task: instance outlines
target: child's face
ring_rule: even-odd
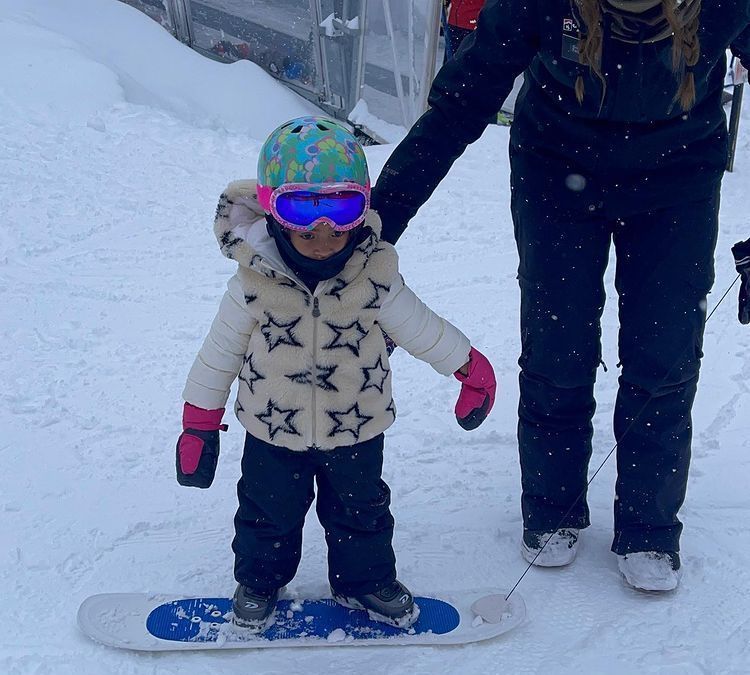
[[[340,252],[346,245],[349,239],[350,231],[337,231],[326,223],[321,223],[312,230],[308,231],[301,231],[289,230],[290,240],[296,251],[305,257],[317,260],[324,260]]]

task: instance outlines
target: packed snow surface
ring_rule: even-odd
[[[564,570],[531,569],[518,588],[528,607],[528,620],[514,632],[492,641],[454,648],[377,648],[143,655],[103,648],[83,637],[74,625],[77,606],[91,593],[128,591],[214,595],[232,592],[232,523],[243,433],[229,414],[216,483],[207,491],[181,488],[174,479],[174,445],[180,429],[181,388],[234,266],[219,253],[211,228],[217,197],[229,180],[254,176],[258,147],[274,125],[312,109],[248,62],[225,66],[196,55],[139,12],[113,0],[0,0],[0,289],[1,297],[0,424],[0,594],[7,618],[0,635],[0,673],[74,675],[387,672],[392,673],[748,673],[750,557],[750,330],[736,321],[736,287],[708,324],[702,380],[695,411],[694,458],[684,517],[682,584],[673,595],[648,595],[626,588],[610,551],[614,461],[607,463],[589,490],[594,525],[582,534],[578,559]],[[387,437],[385,477],[392,487],[399,576],[415,593],[511,587],[527,567],[519,555],[519,474],[515,442],[519,297],[508,198],[507,128],[492,128],[461,158],[398,245],[406,281],[435,309],[454,321],[495,364],[501,392],[491,419],[470,435],[458,428],[451,409],[459,386],[399,350],[393,358],[399,418]],[[750,114],[745,113],[735,172],[725,177],[715,290],[708,300],[710,310],[736,276],[728,248],[750,234]],[[593,469],[613,447],[610,421],[616,386],[616,303],[611,300],[604,315],[604,359],[611,367],[599,376]],[[326,594],[326,563],[322,532],[312,513],[306,526],[304,557],[291,591],[298,595]],[[393,146],[367,148],[374,178]]]

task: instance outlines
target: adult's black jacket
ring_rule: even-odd
[[[671,38],[655,43],[628,44],[606,37],[601,60],[607,87],[576,59],[577,24],[569,0],[488,0],[480,15],[477,29],[464,43],[456,58],[441,68],[429,95],[430,108],[418,121],[387,162],[373,192],[373,205],[383,219],[383,238],[394,243],[467,145],[476,140],[495,116],[518,74],[525,71],[525,84],[517,100],[510,147],[513,187],[530,190],[549,200],[551,208],[562,200],[571,207],[620,215],[671,204],[677,200],[707,198],[716,188],[726,164],[727,134],[721,96],[726,69],[726,49],[730,47],[746,66],[750,66],[750,0],[703,0],[700,19],[701,58],[694,68],[697,94],[695,106],[686,114],[674,100],[679,81],[671,69]],[[584,78],[585,98],[580,105],[573,87],[579,74]]]

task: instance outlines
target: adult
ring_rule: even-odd
[[[721,101],[727,47],[750,66],[750,0],[729,0],[720,4],[689,0],[488,0],[473,31],[455,58],[442,68],[430,92],[430,107],[387,161],[374,192],[373,203],[384,221],[383,238],[394,243],[467,145],[478,139],[521,71],[526,74],[510,133],[511,209],[518,251],[522,341],[518,438],[522,480],[523,556],[543,567],[567,564],[576,556],[579,530],[590,525],[586,500],[587,470],[591,452],[594,380],[600,361],[600,319],[605,301],[603,279],[612,240],[617,256],[615,285],[619,295],[619,356],[622,367],[614,415],[614,432],[618,441],[613,550],[628,584],[648,590],[670,590],[678,584],[681,523],[677,516],[685,495],[691,446],[691,411],[698,379],[707,294],[714,281],[713,253],[717,235],[720,186],[727,156],[727,129]]]

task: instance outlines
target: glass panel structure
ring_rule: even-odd
[[[171,0],[123,0],[121,1],[143,12],[159,23],[171,33],[177,37],[177,33],[169,5]]]
[[[362,96],[370,113],[389,123],[409,127],[426,108],[428,91],[439,61],[442,62],[442,50],[438,55],[438,44],[440,9],[440,0],[368,0],[364,56],[364,70]]]
[[[317,101],[322,92],[318,38],[310,0],[183,0],[188,6],[192,47],[227,61],[248,59],[256,63],[275,77],[305,92]]]
[[[439,24],[441,0],[122,0],[157,20],[174,35],[195,49],[217,59],[230,62],[242,59],[249,59],[330,114],[347,120],[355,107],[367,109],[364,119],[381,120],[392,125],[409,127],[425,109],[427,93],[442,51],[438,54]]]

